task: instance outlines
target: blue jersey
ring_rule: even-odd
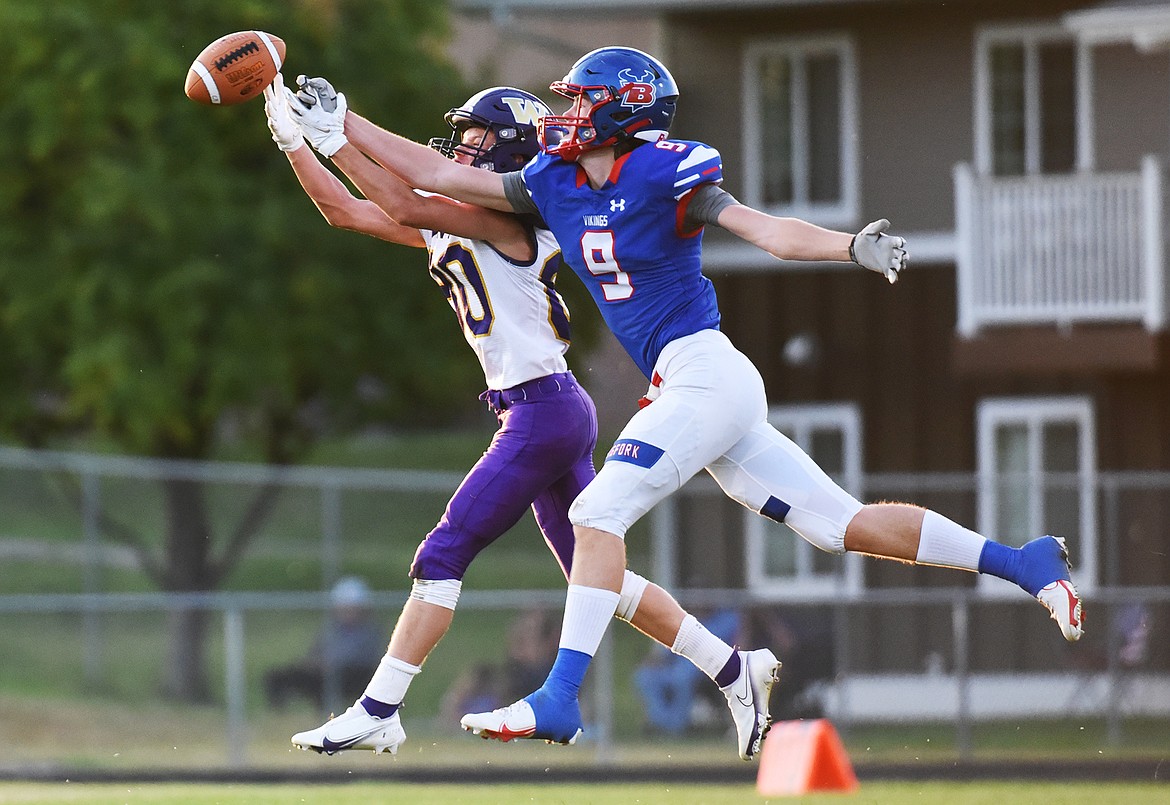
[[[537,209],[561,245],[563,257],[587,286],[610,329],[645,375],[650,378],[659,353],[669,342],[705,329],[718,329],[720,319],[714,287],[701,272],[701,228],[684,232],[685,195],[701,184],[722,181],[721,160],[718,151],[701,143],[667,140],[640,146],[618,159],[607,182],[594,191],[577,164],[541,152],[523,170],[522,179]]]

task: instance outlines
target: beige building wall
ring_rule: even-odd
[[[596,13],[580,14],[516,11],[504,24],[498,24],[487,14],[463,12],[456,9],[452,11],[453,35],[450,44],[450,55],[470,83],[486,86],[501,84],[514,85],[532,92],[551,102],[553,97],[547,88],[551,82],[562,78],[577,58],[593,49],[608,45],[629,46],[652,52],[656,50],[659,42],[659,25],[654,17],[610,13],[599,19]]]

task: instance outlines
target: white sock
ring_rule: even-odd
[[[986,538],[954,522],[931,510],[927,510],[923,520],[916,559],[916,563],[973,571],[977,572],[980,558]]]
[[[729,659],[733,651],[732,647],[711,632],[693,616],[688,614],[684,619],[670,651],[689,660],[713,680]]]
[[[366,688],[364,695],[384,704],[399,704],[403,702],[408,688],[415,675],[421,670],[421,666],[416,666],[391,656],[388,652],[382,659]]]
[[[620,598],[619,593],[603,589],[570,584],[568,588],[559,647],[582,652],[591,657],[595,655],[606,630],[615,613]]]

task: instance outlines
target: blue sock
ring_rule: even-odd
[[[987,539],[982,549],[979,560],[978,569],[980,573],[993,575],[1019,584],[1020,568],[1020,550]]]
[[[368,696],[363,696],[359,702],[369,715],[379,718],[387,718],[393,715],[402,704],[387,704],[371,698]]]
[[[578,697],[579,689],[592,658],[589,654],[570,649],[560,648],[556,659],[547,679],[540,689],[525,697],[536,716],[536,737],[562,742],[570,741],[582,727]]]
[[[586,672],[592,659],[590,655],[572,649],[560,648],[555,661],[542,688],[555,699],[563,701],[577,701],[578,693]]]
[[[1046,536],[1030,541],[1018,550],[989,540],[984,545],[979,562],[979,572],[997,576],[1016,583],[1032,596],[1037,595],[1042,588],[1056,580],[1069,578],[1068,568],[1058,542],[1051,537]]]

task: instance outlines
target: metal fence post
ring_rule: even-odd
[[[615,755],[612,744],[613,737],[615,698],[614,642],[611,632],[606,632],[595,658],[596,674],[596,693],[595,700],[596,712],[597,744],[596,759],[598,764],[607,766],[613,763]]]
[[[966,761],[971,759],[973,753],[970,690],[969,647],[969,597],[964,591],[956,594],[952,602],[952,620],[954,647],[954,668],[957,692],[956,732],[955,737],[957,753],[960,759]]]
[[[321,487],[322,571],[322,580],[325,589],[331,589],[341,575],[341,534],[342,530],[341,493],[339,486],[332,483],[324,483]],[[323,670],[322,689],[323,700],[331,711],[338,709],[342,703],[340,672],[333,660],[331,653],[327,653]]]
[[[1110,589],[1120,586],[1120,542],[1121,538],[1120,511],[1120,492],[1118,483],[1113,478],[1101,479],[1101,486],[1104,498],[1104,524],[1107,537],[1104,541],[1104,585]]]
[[[651,513],[651,561],[652,577],[662,587],[669,590],[677,588],[677,554],[676,501],[672,498],[667,498],[654,507]]]
[[[84,547],[83,584],[83,593],[93,596],[101,592],[102,580],[101,566],[100,481],[97,475],[84,471],[81,475],[81,522]],[[87,607],[82,618],[83,646],[83,677],[87,685],[92,688],[99,687],[103,680],[103,651],[100,614],[92,608]]]
[[[342,530],[341,497],[340,489],[336,484],[326,483],[321,486],[321,520],[322,538],[321,553],[323,586],[327,589],[335,583],[340,576],[341,556],[341,534]]]
[[[835,672],[838,694],[838,714],[835,719],[836,726],[842,737],[847,736],[853,721],[853,717],[848,694],[849,671],[850,665],[849,604],[839,598],[834,607],[834,636]]]
[[[229,764],[239,767],[246,765],[247,736],[246,731],[245,698],[246,683],[245,676],[244,626],[242,613],[237,605],[224,608],[225,674],[225,698],[227,714],[227,742]]]
[[[1110,616],[1106,621],[1106,673],[1109,687],[1106,708],[1106,744],[1115,748],[1123,742],[1123,736],[1120,709],[1121,702],[1120,691],[1122,680],[1118,654],[1121,642],[1116,615],[1119,602],[1109,600]],[[1103,479],[1105,530],[1112,538],[1105,540],[1105,556],[1104,579],[1106,587],[1111,590],[1119,589],[1121,580],[1120,563],[1121,522],[1120,507],[1120,486],[1114,479]]]
[[[1108,690],[1106,716],[1106,744],[1111,747],[1120,746],[1123,740],[1123,733],[1121,715],[1121,691],[1123,670],[1120,663],[1121,638],[1117,614],[1122,604],[1116,600],[1110,602],[1110,615],[1106,623],[1106,671]]]

